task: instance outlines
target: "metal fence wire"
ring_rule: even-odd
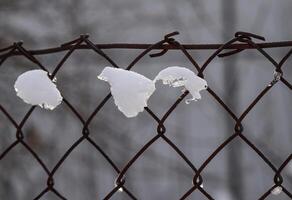
[[[121,168],[117,167],[114,161],[109,156],[91,137],[89,125],[95,117],[98,117],[98,113],[111,97],[110,93],[99,103],[89,117],[86,119],[82,117],[77,108],[72,105],[69,100],[64,97],[63,101],[72,112],[73,115],[79,119],[83,126],[79,139],[73,143],[56,164],[53,169],[49,169],[38,154],[24,139],[23,127],[37,106],[31,107],[19,123],[18,123],[2,105],[0,105],[1,110],[15,128],[16,132],[15,141],[6,149],[0,155],[0,162],[4,162],[3,158],[9,156],[9,152],[18,145],[22,145],[33,157],[47,174],[47,182],[46,186],[33,200],[37,200],[49,192],[53,193],[61,199],[66,199],[62,192],[57,190],[54,185],[54,176],[63,163],[80,144],[87,141],[97,150],[117,173],[115,184],[112,189],[103,199],[111,199],[120,188],[128,195],[129,199],[138,199],[134,191],[130,191],[126,185],[127,180],[126,175],[134,164],[155,141],[161,139],[171,147],[185,162],[193,171],[192,184],[188,190],[179,199],[187,199],[193,192],[197,191],[204,195],[207,199],[214,199],[209,192],[204,189],[201,185],[204,181],[204,177],[201,175],[204,170],[215,157],[232,141],[236,138],[238,138],[257,154],[263,162],[273,170],[274,174],[273,180],[274,184],[264,193],[259,195],[259,199],[266,199],[271,193],[277,187],[283,191],[286,195],[292,199],[292,191],[286,188],[283,184],[284,180],[281,173],[292,158],[292,154],[283,162],[281,166],[275,166],[261,151],[252,141],[245,136],[242,122],[248,114],[267,93],[273,88],[275,84],[282,83],[291,90],[292,86],[290,82],[285,79],[284,73],[282,67],[292,53],[292,48],[284,56],[279,63],[263,49],[269,48],[292,47],[292,42],[292,41],[267,43],[265,42],[257,43],[253,40],[266,40],[262,37],[251,33],[243,32],[237,32],[233,38],[224,44],[182,44],[173,37],[179,33],[177,31],[164,36],[162,40],[153,44],[128,44],[124,43],[110,44],[95,44],[89,40],[89,36],[85,34],[69,42],[65,43],[58,47],[39,50],[27,50],[24,46],[22,42],[17,42],[12,45],[0,50],[0,64],[3,64],[8,58],[12,58],[16,56],[23,56],[43,70],[48,71],[44,65],[34,56],[66,51],[66,53],[49,76],[53,79],[66,61],[71,56],[73,52],[82,49],[91,49],[110,63],[114,67],[119,68],[119,65],[105,53],[102,49],[108,49],[112,48],[121,49],[143,49],[143,51],[130,63],[126,69],[129,70],[142,58],[154,50],[160,50],[160,52],[150,54],[151,57],[161,56],[171,50],[181,51],[192,64],[200,77],[204,78],[204,72],[215,57],[221,57],[230,56],[247,49],[255,49],[267,59],[275,67],[274,77],[269,84],[267,84],[248,106],[241,115],[237,116],[229,106],[209,87],[207,90],[208,94],[230,115],[234,122],[234,130],[233,134],[217,147],[209,157],[205,160],[201,166],[195,167],[191,160],[167,137],[167,130],[164,123],[169,116],[174,113],[176,108],[188,94],[186,90],[172,105],[160,119],[151,108],[146,107],[145,110],[157,124],[157,134],[153,137]],[[214,51],[201,66],[193,58],[188,51],[192,49],[214,49]]]

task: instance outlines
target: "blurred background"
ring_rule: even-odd
[[[180,35],[175,38],[182,43],[213,43],[224,42],[232,38],[236,30],[252,32],[266,37],[267,41],[291,40],[292,23],[290,23],[292,4],[290,0],[275,1],[269,0],[221,1],[203,0],[187,0],[183,1],[167,0],[158,0],[136,1],[131,0],[33,1],[0,0],[0,47],[5,47],[16,41],[23,40],[25,48],[34,49],[54,47],[77,37],[82,33],[89,33],[94,43],[153,43],[161,40],[164,34],[174,31],[180,31]],[[167,136],[183,151],[196,167],[199,167],[222,142],[233,133],[234,122],[226,112],[205,90],[200,101],[189,104],[181,103],[165,122]],[[204,188],[217,200],[243,200],[258,199],[273,183],[274,172],[248,146],[239,139],[235,139],[203,170]],[[205,78],[210,86],[239,116],[261,90],[272,81],[274,66],[255,50],[248,50],[236,55],[224,58],[216,58],[205,71]],[[179,199],[191,186],[193,172],[175,152],[162,140],[157,140],[128,171],[126,185],[139,199]],[[244,135],[248,138],[278,167],[292,153],[292,105],[291,91],[282,83],[278,83],[273,88],[244,119]],[[102,109],[89,126],[93,140],[122,168],[146,142],[156,134],[156,122],[145,112],[141,113],[135,118],[126,118],[116,107],[111,99]],[[117,175],[103,157],[87,142],[83,142],[70,155],[54,176],[55,188],[70,200],[83,200],[102,199],[114,186],[114,181]],[[81,136],[82,125],[63,102],[55,111],[48,111],[37,107],[23,128],[25,140],[40,156],[51,170],[67,149]],[[57,84],[63,96],[76,106],[84,118],[88,117],[97,105],[110,91],[107,83],[95,78],[109,63],[91,50],[75,51],[57,75]],[[0,163],[0,200],[29,200],[37,196],[46,186],[46,174],[36,161],[23,146],[19,145],[10,152]],[[17,97],[13,87],[16,78],[22,73],[38,67],[22,57],[14,57],[7,60],[0,68],[0,102],[19,123],[30,107]],[[145,56],[132,70],[153,79],[159,71],[168,66],[178,65],[196,70],[180,51],[170,51],[161,57],[153,58]],[[162,116],[181,93],[180,89],[156,84],[157,90],[150,99],[148,105],[158,116]],[[0,152],[4,151],[15,139],[15,129],[1,112],[0,117]],[[142,50],[132,50],[104,50],[120,67],[125,68]],[[66,52],[37,57],[51,72]],[[194,50],[189,51],[200,65],[214,50]],[[292,163],[283,170],[284,184],[291,192],[292,186]],[[278,61],[288,52],[289,48],[278,48],[266,50]],[[291,58],[283,67],[286,80],[292,81]],[[124,192],[119,192],[111,199],[120,200],[130,199]],[[200,192],[196,191],[188,199],[207,199]],[[41,199],[46,200],[59,199],[53,193],[48,193]],[[289,199],[284,193],[277,196],[272,195],[267,199]]]

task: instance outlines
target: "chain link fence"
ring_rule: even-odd
[[[266,40],[262,37],[254,34],[243,32],[237,32],[233,38],[224,44],[203,44],[199,45],[189,44],[182,44],[172,37],[178,34],[178,32],[174,32],[164,36],[162,40],[153,44],[95,44],[89,40],[89,36],[85,34],[69,42],[63,44],[59,47],[39,50],[27,50],[24,46],[22,42],[17,42],[12,45],[0,50],[0,65],[4,63],[8,58],[11,59],[16,56],[22,56],[26,58],[39,68],[48,71],[46,68],[35,55],[44,55],[66,51],[64,56],[57,65],[54,70],[49,76],[52,80],[73,52],[82,49],[89,49],[95,52],[106,60],[114,67],[119,68],[119,65],[101,49],[144,49],[125,69],[130,70],[145,56],[155,57],[164,55],[169,50],[174,50],[183,53],[193,66],[199,76],[204,79],[204,72],[215,57],[222,57],[231,56],[245,50],[254,49],[264,56],[274,67],[274,78],[268,83],[239,116],[220,98],[212,88],[207,89],[208,94],[217,102],[234,121],[234,130],[233,134],[217,147],[209,157],[205,160],[201,166],[195,166],[193,163],[167,135],[167,128],[164,123],[172,113],[174,113],[177,107],[190,92],[186,91],[180,96],[177,99],[160,119],[150,107],[146,107],[145,110],[157,124],[157,134],[150,139],[122,168],[119,168],[115,162],[91,137],[89,126],[93,119],[98,116],[99,112],[111,97],[110,93],[98,104],[88,118],[83,118],[78,109],[70,103],[70,99],[63,97],[64,104],[71,110],[72,115],[78,118],[82,125],[82,131],[79,137],[63,155],[52,169],[48,168],[42,159],[38,154],[24,139],[23,127],[34,111],[37,106],[32,106],[27,112],[20,122],[17,122],[1,104],[0,109],[14,127],[16,131],[15,140],[7,149],[0,153],[0,162],[5,162],[3,158],[9,156],[9,152],[17,146],[22,145],[33,157],[39,164],[47,175],[47,182],[46,186],[33,200],[41,199],[46,193],[51,192],[61,199],[68,199],[55,187],[54,180],[55,174],[72,152],[76,148],[82,143],[89,142],[105,159],[116,172],[117,176],[113,188],[103,199],[111,199],[118,191],[122,191],[126,193],[130,199],[138,199],[135,192],[127,189],[127,173],[131,170],[131,166],[159,139],[163,140],[167,144],[181,157],[193,172],[193,177],[189,177],[192,182],[188,191],[186,191],[179,199],[188,199],[193,192],[199,192],[208,199],[215,199],[208,191],[203,188],[204,178],[202,174],[204,170],[218,154],[232,141],[236,138],[240,139],[244,143],[257,154],[260,159],[274,172],[274,177],[272,177],[274,184],[264,193],[259,195],[259,199],[265,199],[274,192],[281,191],[292,199],[291,189],[285,187],[283,183],[284,179],[281,174],[284,169],[292,159],[292,153],[284,160],[281,166],[275,166],[269,159],[250,139],[245,136],[242,122],[250,112],[265,95],[273,88],[275,84],[284,84],[291,91],[292,85],[285,77],[285,72],[282,67],[292,53],[292,48],[287,54],[283,56],[279,63],[268,53],[264,49],[269,48],[292,47],[292,42],[255,43],[254,40]],[[214,51],[202,65],[200,66],[188,51],[193,49],[214,49]],[[153,50],[161,50],[157,53],[152,53]]]

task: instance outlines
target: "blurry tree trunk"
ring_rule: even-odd
[[[243,185],[242,166],[241,162],[242,158],[242,143],[236,141],[236,149],[234,145],[230,148],[227,148],[227,178],[230,191],[233,198],[239,200],[243,200]],[[223,77],[225,92],[225,100],[226,104],[232,108],[236,114],[238,111],[237,106],[239,103],[238,95],[239,87],[238,76],[238,72],[236,68],[236,55],[231,58],[225,58],[223,63],[224,67]],[[231,37],[230,33],[234,33],[236,25],[236,1],[232,1],[222,0],[222,28],[223,40],[226,41]],[[229,137],[234,126],[233,120],[226,113],[225,117],[226,125],[226,137]]]
[[[8,197],[12,199],[16,198],[15,191],[13,187],[13,182],[8,178],[11,177],[12,177],[13,169],[13,162],[15,162],[15,159],[11,160],[12,159],[9,160],[7,159],[6,162],[3,161],[0,166],[0,171],[3,173],[0,173],[0,199],[4,198],[3,199]],[[5,137],[1,137],[0,141],[1,149],[2,150],[0,153],[2,153],[4,149],[6,149],[8,146],[9,142]],[[11,134],[13,133],[8,126],[4,124],[0,124],[0,129],[2,134],[3,133]],[[3,160],[7,158],[6,157],[4,157]],[[1,148],[4,147],[6,148]]]

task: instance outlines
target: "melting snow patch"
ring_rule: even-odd
[[[134,117],[140,112],[142,112],[147,105],[147,101],[152,94],[155,90],[155,84],[151,80],[140,74],[131,71],[109,67],[105,67],[101,74],[98,77],[98,79],[103,80],[109,83],[110,85],[111,94],[113,95],[114,101],[120,111],[127,117]]]
[[[182,86],[190,92],[192,96],[192,99],[190,99],[186,100],[187,105],[190,101],[201,99],[201,96],[199,92],[202,90],[207,89],[207,82],[203,79],[197,76],[195,73],[188,69],[183,67],[176,66],[172,66],[165,69],[159,72],[159,74],[155,77],[154,82],[159,81],[157,80],[162,80],[163,84],[165,84],[169,85],[173,87],[182,87]]]
[[[20,75],[17,79],[14,86],[16,92],[19,97],[25,102],[32,105],[38,105],[43,108],[52,110],[62,102],[62,97],[59,91],[56,86],[51,79],[49,79],[47,72],[43,70],[30,70]]]

